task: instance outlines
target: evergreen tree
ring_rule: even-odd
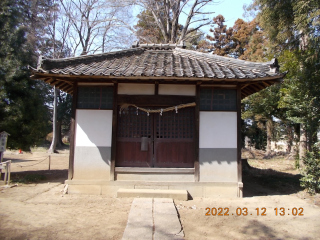
[[[24,25],[25,21],[24,16],[24,10],[19,0],[4,0],[0,2],[0,131],[6,131],[11,134],[8,143],[8,148],[19,148],[29,150],[29,147],[36,144],[44,138],[48,131],[49,113],[46,103],[48,95],[48,89],[43,83],[29,79],[30,73],[27,68],[28,65],[35,65],[32,61],[32,53],[31,48],[26,39],[27,33]]]
[[[137,15],[138,21],[136,25],[134,27],[136,30],[136,35],[141,43],[161,43],[165,42],[163,37],[160,29],[156,23],[154,18],[152,14],[149,10],[145,10],[141,12],[141,13]]]
[[[280,106],[287,109],[287,117],[297,123],[300,123],[300,157],[301,163],[308,141],[310,150],[312,145],[317,140],[315,136],[319,128],[320,118],[319,112],[320,92],[320,88],[319,84],[320,80],[319,68],[320,56],[320,23],[319,19],[320,11],[320,2],[317,0],[286,0],[282,1],[272,0],[255,0],[251,7],[258,10],[258,18],[260,23],[270,40],[270,45],[274,55],[281,57],[283,65],[291,66],[288,68],[284,67],[283,69],[287,69],[294,73],[286,75],[288,80],[283,87]]]
[[[214,36],[207,35],[207,39],[213,42],[213,47],[212,45],[213,53],[222,56],[227,56],[231,55],[232,50],[234,50],[234,46],[232,41],[233,35],[233,28],[229,27],[227,30],[227,26],[223,23],[225,23],[225,19],[221,14],[213,18],[213,23],[212,27],[209,31],[214,34],[212,35]]]

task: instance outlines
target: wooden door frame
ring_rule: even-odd
[[[111,157],[110,178],[111,182],[115,180],[115,169],[116,153],[117,127],[117,123],[118,105],[129,103],[135,104],[141,106],[174,106],[187,103],[196,102],[195,111],[195,128],[194,135],[195,139],[194,148],[195,146],[194,171],[195,181],[198,182],[199,180],[199,105],[200,101],[199,98],[200,88],[200,84],[196,85],[196,96],[188,96],[166,95],[121,95],[117,94],[117,85],[115,82],[114,91],[113,118],[112,127],[112,136]]]

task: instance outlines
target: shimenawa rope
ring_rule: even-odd
[[[150,113],[160,113],[161,116],[163,112],[166,112],[175,110],[177,114],[178,110],[183,108],[196,106],[196,104],[195,102],[191,102],[193,103],[182,104],[175,106],[170,107],[162,109],[148,109],[139,107],[134,104],[122,104],[120,107],[120,113],[126,109],[130,106],[137,108],[137,115],[139,110],[143,111],[149,114]]]

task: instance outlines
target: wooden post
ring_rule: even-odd
[[[115,179],[115,168],[116,152],[117,134],[117,125],[118,107],[117,101],[118,89],[118,83],[115,82],[114,84],[113,95],[113,109],[112,128],[112,134],[111,153],[110,174],[110,181],[114,181]]]
[[[7,181],[8,171],[8,164],[9,163],[5,162],[6,166],[5,164],[5,172],[4,179],[4,183],[5,185]]]
[[[238,175],[237,173],[238,184],[240,183],[242,183],[242,171],[241,152],[242,145],[241,142],[241,85],[237,85],[237,161]],[[242,188],[241,190],[239,185],[238,185],[239,189],[238,190],[238,197],[242,197]]]
[[[11,184],[10,183],[11,168],[11,160],[9,160],[7,164],[9,165],[7,165],[8,167],[8,176],[7,185]]]
[[[200,177],[199,160],[199,125],[200,103],[200,84],[202,83],[197,83],[196,88],[196,95],[195,118],[194,132],[195,150],[195,160],[194,165],[195,171],[194,175],[195,179],[195,182],[199,182]]]
[[[75,119],[77,104],[78,91],[78,87],[77,82],[74,82],[73,87],[73,92],[72,111],[71,118],[70,135],[70,139],[69,158],[69,163],[68,176],[68,180],[72,180],[74,172],[74,160],[75,142],[75,128],[76,126]]]
[[[159,90],[159,82],[157,81],[155,81],[155,91],[154,95],[156,95],[157,97]]]
[[[0,163],[2,163],[3,157],[3,152],[0,152]],[[2,175],[2,168],[0,168],[0,179]]]
[[[50,170],[51,160],[51,155],[49,155],[49,168],[48,166],[49,169],[47,170]]]

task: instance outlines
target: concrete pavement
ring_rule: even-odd
[[[133,239],[151,239],[158,240],[173,239],[177,240],[184,239],[184,235],[177,212],[172,199],[168,198],[135,198],[132,203],[130,211],[126,228],[122,240]]]

